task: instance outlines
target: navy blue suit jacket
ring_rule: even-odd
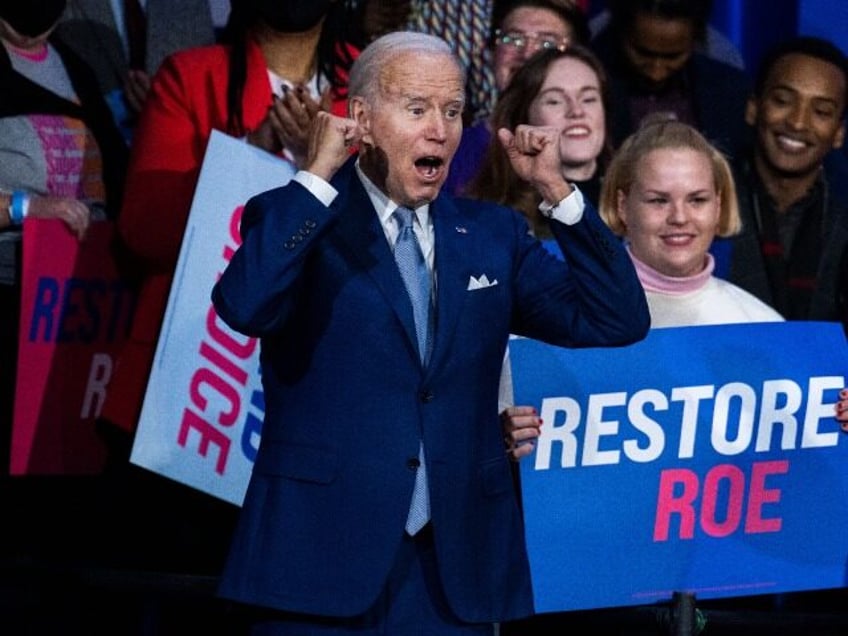
[[[411,304],[376,213],[350,161],[332,180],[340,194],[328,209],[297,181],[249,200],[242,219],[243,242],[212,293],[219,315],[236,330],[260,338],[266,412],[260,448],[220,590],[222,595],[243,602],[320,615],[350,616],[364,612],[377,599],[401,542],[416,471],[410,469],[422,438],[426,451],[435,541],[442,582],[455,614],[472,623],[520,618],[533,610],[521,517],[497,412],[499,376],[510,332],[565,346],[625,345],[644,337],[650,321],[642,289],[622,245],[590,208],[575,226],[552,223],[568,265],[551,256],[528,232],[526,220],[517,213],[499,206],[441,195],[429,206],[435,230],[436,322],[433,352],[426,368],[419,362]],[[486,274],[491,286],[468,290],[470,278]]]

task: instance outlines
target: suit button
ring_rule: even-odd
[[[420,394],[420,400],[425,403],[427,403],[432,402],[434,398],[434,394],[430,391],[426,390]]]
[[[407,460],[407,468],[414,471],[418,469],[420,466],[420,460],[416,457],[414,457]]]

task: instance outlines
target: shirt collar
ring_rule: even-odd
[[[365,174],[362,170],[358,158],[355,164],[356,171],[377,214],[380,221],[383,226],[389,225],[392,215],[399,205],[393,201],[374,184]],[[426,228],[429,215],[429,204],[425,204],[415,209],[414,213],[421,227]]]

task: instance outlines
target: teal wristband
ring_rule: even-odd
[[[9,209],[9,214],[12,224],[17,225],[21,225],[28,213],[30,198],[26,192],[20,191],[14,191],[11,196],[11,203]]]

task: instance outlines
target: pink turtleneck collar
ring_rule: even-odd
[[[4,41],[5,46],[9,52],[16,55],[30,60],[34,62],[42,62],[47,58],[48,52],[48,47],[46,43],[40,45],[34,49],[24,49],[17,47],[10,43]]]
[[[635,257],[628,244],[627,251],[632,260],[639,279],[645,291],[651,291],[671,295],[681,295],[691,293],[700,289],[708,282],[712,275],[715,265],[714,257],[709,253],[706,254],[706,264],[702,271],[692,276],[682,277],[674,277],[662,274]]]

